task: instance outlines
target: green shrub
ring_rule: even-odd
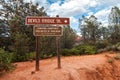
[[[75,55],[82,55],[89,54],[87,55],[94,54],[97,52],[97,51],[95,46],[89,45],[80,45],[76,47],[71,49],[63,49],[59,52],[64,56],[68,56]]]
[[[36,53],[34,52],[29,52],[31,53],[26,53],[23,55],[22,53],[21,55],[16,53],[13,54],[14,57],[12,59],[13,62],[18,62],[27,61],[31,59],[35,59],[36,57]]]
[[[112,45],[106,40],[102,40],[104,41],[97,42],[95,45],[97,49],[103,49],[110,45]]]
[[[63,49],[60,51],[61,55],[65,56],[78,55],[79,55],[79,50],[78,50],[74,48],[72,49]]]
[[[120,43],[119,41],[116,45],[117,51],[120,51]]]
[[[49,58],[55,56],[57,54],[53,52],[54,53],[45,53],[41,51],[40,54],[40,58],[43,59]]]
[[[85,50],[85,53],[89,55],[91,54],[95,54],[96,52],[97,51],[95,46],[87,45],[88,46],[84,46]]]
[[[36,52],[32,52],[28,53],[29,60],[30,59],[35,59],[36,57]]]
[[[14,69],[16,67],[11,63],[12,61],[13,54],[12,53],[8,53],[4,51],[5,50],[0,48],[0,73],[2,73],[4,71],[8,72]]]
[[[61,49],[60,52],[61,55],[66,56],[70,56],[72,54],[69,53],[69,49]]]
[[[120,42],[119,41],[116,45],[117,47],[120,46]]]
[[[72,49],[70,49],[69,53],[73,55],[79,55],[80,52],[78,52],[80,51],[74,48]]]
[[[95,54],[97,51],[96,47],[92,45],[80,45],[75,48],[78,50],[79,50],[79,54],[81,55],[88,54]]]
[[[81,55],[85,53],[85,46],[84,45],[80,45],[75,47],[78,51],[79,49],[79,54]]]
[[[13,57],[14,55],[13,60],[13,62],[18,62],[27,61],[28,60],[27,55],[28,54],[20,55],[16,53],[14,53]]]

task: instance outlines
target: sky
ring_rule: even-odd
[[[91,15],[95,15],[97,17],[98,21],[102,22],[104,24],[102,25],[107,25],[108,23],[108,16],[110,12],[112,7],[116,6],[120,8],[120,0],[24,0],[28,2],[31,1],[34,3],[38,2],[39,3],[39,7],[44,7],[45,9],[45,10],[50,17],[56,17],[54,16],[59,15],[61,17],[65,17],[70,18],[70,26],[74,29],[79,33],[79,18],[80,20],[83,14],[85,16],[88,17]]]

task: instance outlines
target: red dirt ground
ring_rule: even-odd
[[[105,52],[107,53],[104,53],[96,55],[79,56],[63,57],[61,57],[61,64],[62,68],[61,69],[57,69],[57,60],[56,58],[52,58],[43,60],[40,61],[40,71],[35,71],[35,61],[31,62],[30,61],[26,62],[22,62],[16,63],[14,64],[17,64],[17,68],[11,73],[7,73],[0,77],[0,80],[120,80],[120,79],[116,79],[110,78],[108,77],[109,76],[111,76],[112,74],[109,75],[109,71],[113,68],[111,66],[109,70],[109,67],[107,67],[112,65],[109,62],[108,64],[108,59],[109,57],[115,55],[113,54],[109,54],[109,52]],[[107,77],[109,78],[104,78],[104,74],[105,75],[108,74],[108,75]],[[119,73],[118,76],[120,76]],[[119,65],[118,67],[120,67]],[[120,69],[117,71],[119,71]],[[117,65],[117,62],[116,63]],[[104,70],[105,69],[107,70]]]

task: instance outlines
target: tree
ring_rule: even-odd
[[[95,44],[98,39],[99,41],[100,35],[100,27],[101,23],[97,21],[97,18],[93,15],[92,14],[89,18],[85,18],[84,15],[81,23],[80,26],[81,33],[83,37],[84,41],[84,43],[88,42],[89,43]]]
[[[75,31],[71,28],[69,27],[71,26],[67,26],[63,28],[63,36],[61,38],[61,48],[67,48],[68,49],[72,48],[75,42],[75,39],[77,35],[76,35]]]
[[[8,37],[9,35],[9,30],[10,32],[9,26],[5,23],[3,22],[5,21],[0,20],[0,37]]]
[[[110,13],[109,16],[109,28],[111,36],[110,35],[110,40],[112,43],[116,43],[120,41],[120,37],[119,39],[120,33],[120,9],[119,8],[115,6],[115,7],[112,8]]]
[[[39,8],[38,3],[35,4],[35,6],[32,2],[28,3],[24,2],[24,0],[0,0],[0,5],[2,5],[2,8],[0,10],[1,11],[0,16],[1,16],[3,21],[9,26],[10,32],[9,31],[10,36],[7,38],[11,39],[9,40],[11,44],[10,49],[10,50],[15,52],[16,56],[16,58],[20,58],[19,57],[23,58],[26,53],[33,51],[35,51],[35,37],[33,35],[33,26],[26,26],[25,24],[25,20],[26,16],[46,16],[47,14],[45,12],[43,7]]]
[[[5,48],[3,49],[8,50],[8,46],[10,45],[10,38],[9,40],[10,33],[9,35],[10,30],[9,26],[5,23],[4,22],[3,20],[0,20],[0,48]]]
[[[108,39],[110,35],[108,27],[101,26],[100,30],[101,34],[101,39],[103,40],[107,40]]]
[[[30,38],[30,41],[28,41],[30,47],[29,48],[30,51],[34,51],[35,49],[35,37],[33,35],[33,31],[32,26],[29,26],[29,27],[25,25],[25,20],[26,16],[46,16],[47,14],[45,12],[43,7],[39,8],[38,3],[35,4],[37,5],[33,5],[33,3],[32,2],[28,3],[25,3],[24,0],[6,0],[8,1],[4,0],[1,0],[0,3],[1,6],[2,4],[1,13],[0,13],[3,20],[4,18],[4,22],[10,26],[10,37],[8,37],[12,40],[11,43],[14,44],[15,36],[17,34],[21,34],[19,35],[23,34],[27,36],[27,38]]]

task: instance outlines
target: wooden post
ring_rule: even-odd
[[[58,68],[59,70],[61,68],[61,64],[60,51],[60,36],[57,36],[56,38],[57,50],[57,56]],[[59,15],[56,15],[56,17],[59,17]]]
[[[60,51],[60,37],[59,36],[57,37],[56,38],[57,50],[57,56],[58,68],[59,70],[61,68],[61,64]]]
[[[40,53],[40,37],[38,36],[36,36],[36,71],[39,71],[39,65]]]

